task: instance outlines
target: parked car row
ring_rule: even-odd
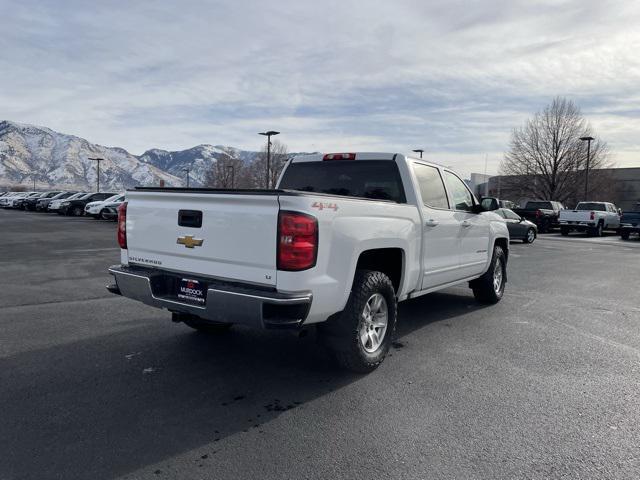
[[[117,207],[124,201],[124,194],[111,192],[89,192],[67,191],[49,191],[45,192],[5,192],[0,194],[0,207],[3,208],[55,213],[60,215],[77,216],[87,215],[97,219],[108,220],[117,220]]]
[[[601,237],[605,231],[617,232],[623,240],[628,240],[633,234],[640,234],[640,201],[636,206],[635,211],[624,213],[611,202],[593,201],[579,202],[574,209],[568,209],[561,202],[536,200],[527,202],[523,208],[500,208],[512,212],[506,219],[510,226],[511,238],[517,238],[525,228],[522,224],[525,219],[536,225],[536,229],[533,234],[548,232],[558,227],[562,235],[567,236],[572,232],[582,232],[590,236]],[[514,203],[507,200],[498,200],[499,207],[504,207]],[[517,228],[520,233],[515,230]]]

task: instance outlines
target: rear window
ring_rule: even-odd
[[[529,201],[531,202],[527,202],[526,207],[528,209],[547,209],[552,210],[553,208],[552,203],[547,201]]]
[[[577,205],[576,210],[580,210],[601,211],[606,211],[606,205],[601,203],[586,202],[582,202]]]
[[[407,202],[405,196],[397,166],[394,161],[378,160],[334,160],[328,161],[291,163],[285,171],[278,188],[293,190],[364,198],[380,200],[388,200],[403,203]]]

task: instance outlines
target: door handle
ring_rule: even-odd
[[[472,225],[472,223],[467,220],[465,220],[462,222],[462,226],[466,228],[471,227]]]
[[[425,221],[425,226],[430,227],[434,227],[438,225],[439,223],[438,221],[433,219],[428,219],[430,220]]]

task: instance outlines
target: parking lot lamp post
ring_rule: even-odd
[[[587,155],[585,175],[584,200],[588,200],[587,195],[588,197],[588,187],[589,175],[590,153],[590,146],[591,142],[595,138],[590,136],[580,137],[580,141],[587,141]]]
[[[91,158],[90,156],[89,160],[92,160],[97,162],[97,192],[100,192],[100,162],[105,160],[102,158]]]
[[[190,169],[188,168],[183,168],[182,171],[186,172],[186,188],[189,188],[189,175]]]
[[[268,131],[264,132],[260,132],[259,134],[267,137],[267,154],[266,177],[266,188],[269,189],[270,187],[270,157],[271,137],[279,134],[281,132],[273,131]]]
[[[423,158],[423,154],[424,150],[422,149],[415,149],[411,151],[414,151],[412,152],[419,153],[420,157],[421,160]]]

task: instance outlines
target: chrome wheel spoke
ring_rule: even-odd
[[[359,339],[365,351],[369,353],[375,352],[382,344],[384,340],[388,323],[388,307],[385,297],[379,293],[374,293],[367,301],[363,309],[361,325],[359,333]]]

